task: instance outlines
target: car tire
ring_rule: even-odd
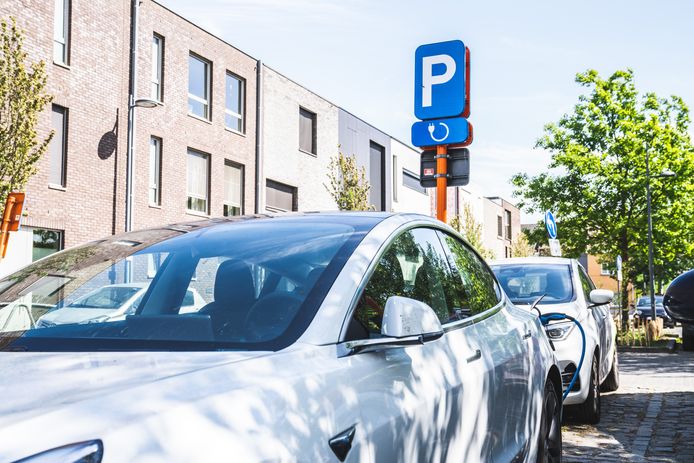
[[[682,323],[682,349],[685,351],[694,351],[694,325]]]
[[[616,391],[619,387],[619,367],[618,360],[617,349],[615,348],[613,356],[613,360],[612,367],[608,375],[603,383],[601,387],[602,392],[611,392]]]
[[[544,396],[542,406],[542,413],[538,443],[537,463],[560,463],[562,454],[562,436],[561,432],[562,408],[558,393],[551,382],[547,381],[544,391]]]
[[[577,416],[581,422],[589,424],[596,424],[600,422],[601,402],[600,391],[598,378],[599,374],[598,365],[598,357],[594,355],[591,367],[591,373],[589,387],[589,392],[585,402],[576,406]]]

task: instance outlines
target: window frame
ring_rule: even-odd
[[[412,190],[425,195],[427,194],[427,189],[421,186],[421,179],[419,175],[403,167],[402,171],[403,177],[403,186],[404,186]],[[405,180],[406,178],[409,180],[416,180],[420,188],[415,188],[413,185],[407,184]]]
[[[64,66],[70,66],[70,58],[71,12],[72,0],[54,0],[53,25],[53,63]],[[56,4],[60,1],[63,3],[62,14],[63,27],[61,41],[56,39]],[[62,58],[60,61],[56,60],[56,47],[58,44],[63,47],[62,50]]]
[[[188,65],[189,70],[188,83],[188,100],[192,99],[197,102],[203,104],[205,109],[205,115],[201,116],[196,114],[188,109],[188,115],[195,118],[210,122],[212,119],[212,62],[209,60],[191,51],[190,50]],[[197,60],[205,65],[205,74],[204,78],[205,88],[205,98],[200,97],[191,93],[190,90],[190,59],[192,58]]]
[[[152,74],[150,77],[151,85],[156,85],[157,91],[152,93],[153,88],[150,88],[151,98],[160,103],[164,101],[164,62],[165,42],[165,38],[161,35],[155,32],[154,31],[152,38],[153,39],[152,46],[154,48],[154,42],[158,40],[158,45],[156,51],[157,53],[155,58],[153,48],[152,51],[152,69],[151,67]]]
[[[302,106],[299,106],[299,151],[309,154],[313,156],[317,156],[317,113],[310,110]],[[301,132],[301,122],[302,112],[308,113],[311,117],[312,123],[311,148],[312,149],[308,151],[302,148]]]
[[[51,116],[54,113],[56,108],[60,108],[60,112],[62,113],[62,129],[61,152],[61,163],[60,182],[56,183],[51,181],[53,175],[52,170],[52,153],[49,153],[49,181],[47,185],[63,189],[67,187],[67,155],[68,141],[69,119],[69,108],[56,104],[51,104]],[[50,140],[52,145],[54,140]],[[50,145],[48,150],[51,150]]]
[[[34,238],[36,231],[49,231],[54,232],[58,234],[58,250],[47,255],[42,257],[47,257],[51,255],[61,251],[65,249],[65,231],[60,229],[47,228],[37,227],[29,227],[32,233],[31,249],[32,257],[32,263],[37,261],[41,259],[41,258],[35,260],[33,259],[34,249]]]
[[[224,124],[226,129],[236,133],[242,134],[246,134],[246,79],[228,70],[227,69],[225,76],[225,113]],[[239,83],[239,93],[238,98],[240,111],[240,114],[230,110],[227,106],[229,87],[226,80],[230,78],[236,79]],[[240,122],[240,130],[230,127],[226,123],[226,116],[228,115],[237,118]]]
[[[512,214],[510,210],[506,209],[504,209],[504,238],[507,240],[511,241],[512,239]]]
[[[161,137],[151,135],[150,138],[149,165],[148,178],[148,205],[153,206],[160,207],[162,195],[161,193],[162,181],[162,175],[163,141]],[[155,162],[154,171],[155,171],[156,185],[152,185],[152,159],[153,161],[152,150],[152,142],[155,142],[156,150],[154,158]],[[155,189],[155,200],[152,201],[151,193],[153,188]]]
[[[298,187],[280,182],[267,178],[266,177],[265,188],[265,207],[266,211],[273,212],[293,212],[298,211]],[[270,186],[270,183],[278,185],[292,189],[292,209],[288,210],[268,205],[267,202],[267,190]]]
[[[211,158],[210,154],[193,148],[188,147],[186,153],[186,212],[190,214],[208,216],[210,213],[210,170]],[[189,158],[187,157],[192,153],[204,156],[206,161],[206,179],[205,198],[202,198],[190,195],[188,181],[188,166],[187,162]],[[187,206],[191,197],[195,199],[205,199],[205,211],[200,211],[195,209],[191,209]]]
[[[240,169],[240,202],[238,206],[240,211],[239,215],[244,215],[245,187],[245,165],[226,159],[224,161],[225,173],[226,174],[226,168],[228,166],[234,168]],[[232,206],[227,202],[226,193],[226,175],[225,175],[224,182],[225,180],[225,194],[223,200],[223,206],[222,215],[226,217],[234,217],[234,215],[228,215],[224,214],[224,206]]]

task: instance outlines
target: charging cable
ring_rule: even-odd
[[[566,390],[562,396],[562,401],[564,401],[573,387],[579,375],[584,360],[586,348],[586,338],[584,330],[579,322],[573,317],[563,313],[555,313],[557,312],[542,314],[536,306],[532,308],[538,311],[540,320],[543,326],[547,327],[551,321],[569,320],[576,324],[581,334],[583,346],[580,359],[576,370]]]

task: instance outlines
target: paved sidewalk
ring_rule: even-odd
[[[694,352],[679,352],[674,354],[664,353],[623,353],[619,355],[621,382],[619,391],[603,394],[601,423],[596,426],[577,424],[568,419],[563,428],[564,462],[694,462]]]

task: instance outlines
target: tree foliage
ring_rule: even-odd
[[[484,246],[482,238],[482,225],[477,222],[471,207],[469,203],[462,201],[461,215],[456,215],[451,218],[449,225],[461,234],[466,241],[485,259],[494,259],[496,256],[493,251]]]
[[[36,128],[40,114],[48,103],[52,101],[52,97],[45,93],[46,81],[45,63],[41,61],[34,63],[28,63],[27,54],[23,49],[24,33],[18,27],[15,20],[0,20],[0,204],[4,204],[9,192],[23,189],[30,176],[35,173],[37,162],[46,150],[54,133],[49,134],[44,140],[38,142]]]
[[[340,151],[335,157],[331,158],[328,168],[328,176],[329,184],[323,184],[337,204],[339,210],[346,211],[362,211],[373,210],[373,208],[369,203],[369,193],[370,187],[369,183],[366,179],[365,167],[358,167],[357,163],[356,156],[346,156]]]
[[[535,248],[531,245],[527,235],[524,231],[515,236],[511,243],[511,257],[527,257],[535,255]]]
[[[600,256],[604,262],[613,262],[617,255],[621,255],[626,278],[622,290],[625,305],[627,280],[634,281],[647,271],[646,156],[650,158],[654,243],[657,278],[667,281],[683,270],[694,265],[694,151],[688,130],[690,121],[688,108],[682,99],[676,96],[661,98],[653,93],[639,94],[634,84],[634,76],[632,70],[618,71],[604,80],[594,69],[576,75],[576,82],[590,91],[581,95],[572,112],[561,117],[557,123],[549,124],[535,146],[551,152],[550,171],[531,177],[523,173],[513,176],[514,196],[521,198],[519,206],[532,213],[552,210],[557,218],[564,255],[577,256],[584,252]],[[673,179],[657,177],[665,168],[677,174]]]

